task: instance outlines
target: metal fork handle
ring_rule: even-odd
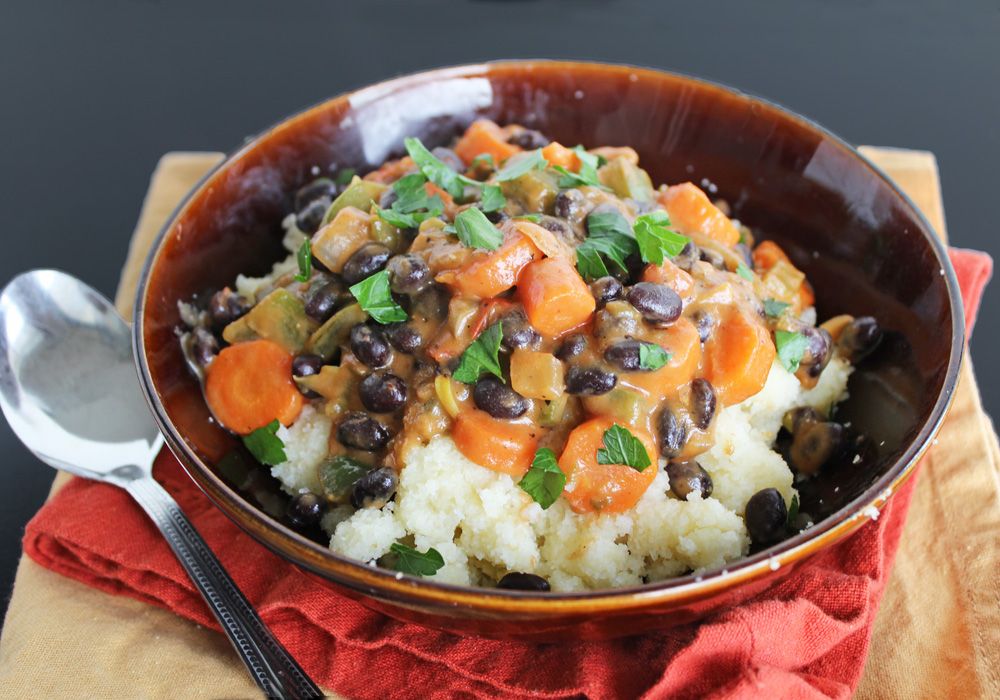
[[[272,634],[168,492],[150,476],[127,483],[126,489],[147,513],[160,530],[233,645],[257,684],[267,697],[293,700],[324,697],[322,693],[289,653]]]

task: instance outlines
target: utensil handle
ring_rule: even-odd
[[[261,690],[270,698],[285,698],[292,700],[324,697],[322,693],[289,653],[272,634],[168,492],[150,476],[130,482],[126,488],[159,528],[225,632]]]

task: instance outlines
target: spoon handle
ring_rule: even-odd
[[[126,488],[159,528],[233,645],[261,690],[270,698],[302,699],[324,697],[322,693],[288,652],[272,634],[168,492],[149,475],[129,483]]]

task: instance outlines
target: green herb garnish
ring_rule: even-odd
[[[766,315],[771,318],[779,318],[790,305],[789,303],[783,302],[772,298],[764,299],[764,310]]]
[[[266,425],[261,427],[242,437],[243,443],[258,462],[265,465],[275,466],[288,460],[284,449],[284,442],[276,435],[280,422],[276,419]]]
[[[566,483],[566,476],[558,466],[555,454],[550,448],[542,448],[537,451],[529,469],[518,483],[519,487],[531,496],[544,510],[549,508],[558,498],[562,493]]]
[[[336,176],[333,179],[336,184],[343,185],[349,184],[350,182],[355,176],[357,174],[355,168],[346,168],[337,172]]]
[[[539,214],[524,214],[512,217],[515,220],[523,220],[528,221],[534,223],[540,223],[543,217]]]
[[[497,174],[497,181],[501,182],[513,180],[535,169],[543,169],[548,166],[548,162],[542,154],[541,149],[534,150],[515,154],[506,160],[504,165]]]
[[[641,472],[651,464],[650,457],[641,441],[625,428],[617,423],[603,433],[603,448],[597,450],[597,460],[599,464],[622,464]]]
[[[666,257],[673,257],[679,254],[689,242],[688,238],[669,228],[670,224],[669,216],[663,210],[657,210],[637,217],[632,228],[643,261],[652,264],[661,265]]]
[[[388,270],[382,270],[352,286],[348,289],[358,302],[362,309],[368,313],[372,319],[381,324],[386,324],[401,321],[405,321],[408,317],[406,311],[396,303],[391,294]]]
[[[798,515],[800,507],[799,499],[797,494],[793,494],[787,513],[786,524],[786,528],[792,529],[794,526],[794,522]]]
[[[457,214],[453,226],[454,232],[465,247],[489,250],[496,250],[503,243],[503,234],[486,217],[482,210],[474,207],[470,207]]]
[[[636,240],[632,237],[627,220],[617,211],[591,213],[587,218],[588,238],[577,247],[577,269],[585,279],[591,280],[608,275],[609,271],[605,259],[610,260],[619,270],[626,270],[625,259],[637,250]]]
[[[431,546],[425,553],[414,548],[397,542],[391,545],[390,551],[398,557],[395,563],[395,569],[400,572],[417,576],[431,576],[444,566],[444,560],[441,554]]]
[[[654,344],[641,343],[639,346],[639,360],[640,368],[644,370],[656,370],[667,364],[671,358],[671,354],[664,350],[661,346]]]
[[[486,165],[491,169],[495,169],[495,163],[492,154],[486,153],[481,153],[474,158],[470,165],[471,168],[475,168],[480,165]]]
[[[783,367],[790,373],[795,373],[808,346],[808,340],[805,335],[795,332],[776,330],[775,335],[775,341],[778,357]]]
[[[411,213],[424,210],[433,212],[435,216],[442,212],[444,205],[439,195],[429,196],[425,187],[428,180],[422,173],[411,173],[399,179],[392,185],[396,198],[392,205],[393,210],[403,213]]]
[[[560,188],[569,188],[583,186],[592,186],[607,191],[611,190],[600,182],[597,171],[600,161],[598,156],[588,153],[580,144],[573,149],[581,163],[579,170],[575,173],[568,170],[561,166],[557,166],[554,168],[561,176],[558,182]]]
[[[506,200],[499,185],[488,185],[483,186],[482,193],[480,199],[479,206],[482,211],[487,213],[502,210],[506,205]]]
[[[297,252],[297,261],[299,269],[299,273],[293,278],[297,281],[302,282],[307,282],[310,278],[312,270],[312,263],[311,242],[307,237],[300,246]]]
[[[488,372],[503,380],[502,370],[498,358],[502,335],[502,322],[497,322],[479,334],[461,355],[459,365],[452,375],[453,379],[468,384],[472,384],[476,382],[483,372]]]
[[[736,273],[741,277],[749,281],[753,281],[753,274],[747,266],[747,265],[741,262],[738,265],[736,269]]]
[[[430,152],[418,138],[410,137],[404,140],[405,149],[426,178],[446,191],[453,197],[458,198],[463,197],[465,185],[481,186],[481,183],[463,176],[448,166]]]

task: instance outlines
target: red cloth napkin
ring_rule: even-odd
[[[167,450],[156,459],[155,476],[171,492],[274,632],[319,683],[345,695],[358,698],[488,696],[544,698],[585,697],[849,698],[861,677],[874,617],[897,547],[915,482],[912,478],[885,507],[880,518],[824,552],[762,597],[689,626],[622,640],[539,645],[459,637],[395,621],[333,593],[244,534],[206,499]],[[74,478],[27,525],[23,548],[39,564],[99,589],[149,602],[215,629],[219,628],[153,525],[123,490]],[[969,330],[992,268],[992,260],[981,252],[951,250],[951,257],[961,283]]]

